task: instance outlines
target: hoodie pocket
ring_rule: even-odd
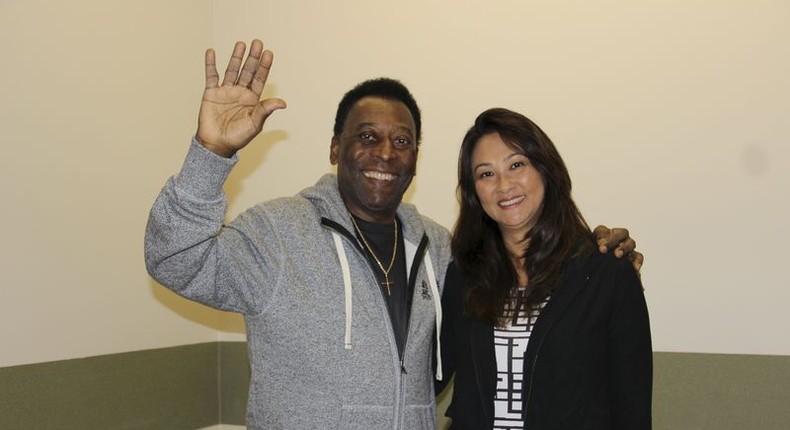
[[[436,428],[436,415],[434,407],[430,405],[410,405],[405,407],[404,422],[403,429],[432,430]]]
[[[393,407],[387,406],[357,405],[344,405],[341,409],[341,414],[338,429],[347,430],[379,430],[390,429],[393,427],[394,413]]]
[[[337,428],[344,430],[379,430],[392,429],[395,420],[393,407],[385,406],[355,405],[346,405],[342,407],[341,413],[340,422]],[[400,428],[411,430],[436,430],[436,422],[435,409],[430,405],[411,405],[405,407],[404,412],[403,424]]]

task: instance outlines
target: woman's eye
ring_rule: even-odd
[[[479,174],[478,177],[482,179],[485,178],[489,177],[493,175],[492,172],[487,171]]]
[[[514,169],[521,167],[522,167],[526,164],[522,161],[517,161],[512,164],[511,168]]]

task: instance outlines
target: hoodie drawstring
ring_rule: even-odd
[[[350,270],[348,261],[340,234],[334,231],[332,231],[341,266],[344,282],[345,304],[345,334],[344,339],[345,349],[352,349],[351,336],[351,328],[353,319],[352,310],[353,312],[352,299],[352,288]]]
[[[333,236],[341,267],[343,276],[345,299],[345,328],[344,343],[345,349],[352,349],[351,334],[351,329],[353,320],[352,287],[350,271],[349,265],[342,239],[339,233],[332,231]],[[441,332],[442,317],[441,298],[439,291],[435,273],[429,251],[426,250],[424,260],[433,298],[435,315],[436,339],[436,379],[439,380],[443,379],[442,371],[441,348],[440,336]]]

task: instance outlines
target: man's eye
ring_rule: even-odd
[[[371,141],[375,140],[375,136],[372,133],[368,132],[363,132],[359,134],[359,138],[364,141]]]
[[[411,140],[407,138],[403,137],[401,138],[396,138],[394,141],[396,146],[403,147],[411,146]]]

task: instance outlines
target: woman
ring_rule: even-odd
[[[447,412],[454,429],[651,429],[652,353],[648,314],[639,276],[628,260],[597,252],[592,233],[572,199],[570,175],[553,143],[537,125],[519,113],[496,108],[481,113],[463,140],[459,160],[460,215],[454,230],[452,245],[454,262],[448,269],[443,296],[444,321],[441,336],[445,382],[455,372],[454,396]]]

